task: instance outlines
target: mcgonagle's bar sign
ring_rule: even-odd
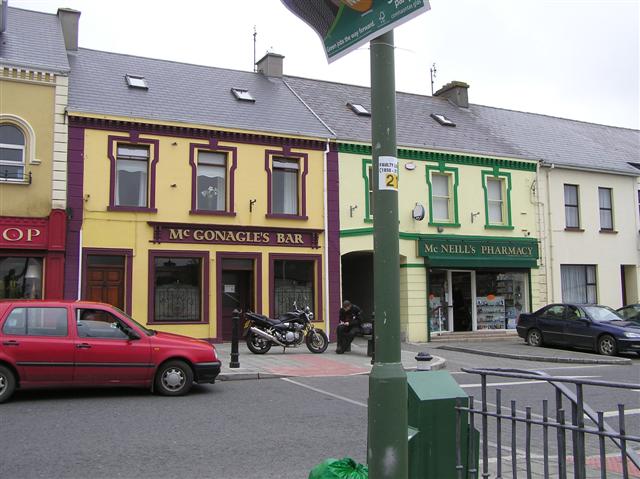
[[[425,11],[430,9],[428,0],[281,0],[294,14],[303,20],[315,30],[323,41],[328,61],[332,62],[353,50]]]

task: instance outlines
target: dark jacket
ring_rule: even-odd
[[[359,326],[361,323],[361,315],[362,311],[356,304],[351,304],[351,308],[348,311],[341,307],[339,314],[339,318],[340,322],[348,322],[350,326]]]

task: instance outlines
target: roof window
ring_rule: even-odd
[[[433,112],[430,116],[437,121],[440,125],[445,126],[455,127],[456,125],[455,123],[442,114],[433,114]]]
[[[371,116],[371,113],[361,104],[348,102],[347,105],[350,109],[358,115],[361,116]]]
[[[137,75],[131,75],[127,74],[125,77],[128,85],[131,88],[148,89],[148,85],[145,77]]]
[[[255,100],[251,94],[247,89],[233,88],[231,88],[231,91],[237,100],[251,102],[255,102]]]

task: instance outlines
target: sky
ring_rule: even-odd
[[[397,91],[431,95],[430,69],[436,64],[435,90],[452,80],[469,83],[469,102],[476,104],[535,113],[640,130],[640,0],[430,0],[431,10],[394,29]],[[366,86],[371,85],[368,44],[328,65],[320,39],[312,29],[294,15],[278,0],[9,0],[9,6],[54,13],[62,6],[81,11],[79,41],[80,47],[246,71],[253,70],[254,48],[254,26],[257,33],[255,47],[257,60],[268,52],[284,55],[284,74]]]

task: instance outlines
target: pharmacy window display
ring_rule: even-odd
[[[478,330],[495,329],[515,329],[518,314],[529,311],[527,297],[527,274],[523,272],[491,272],[477,271],[476,276],[476,321]]]

